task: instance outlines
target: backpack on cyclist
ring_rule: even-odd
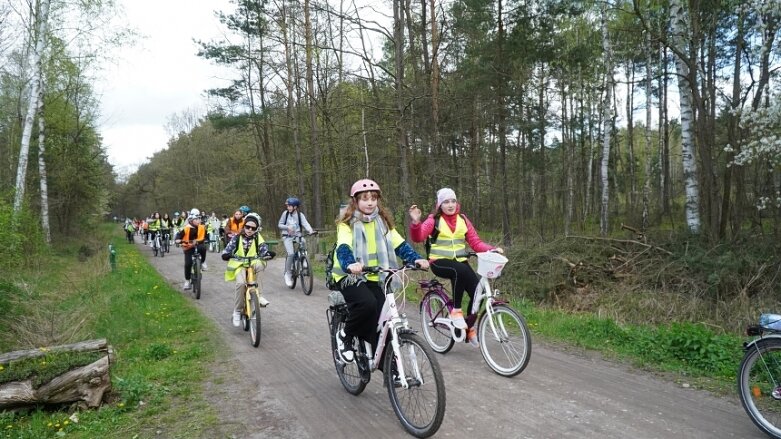
[[[297,211],[298,223],[298,227],[302,230],[303,230],[303,226],[301,222],[301,215],[300,211]],[[290,212],[286,211],[285,214],[285,218],[283,222],[286,225],[290,215]]]
[[[439,222],[441,217],[441,213],[437,213],[434,217],[434,227],[430,235],[426,239],[424,246],[425,246],[426,256],[427,260],[429,257],[432,244],[435,243],[439,234]],[[462,214],[458,215],[466,221],[466,217]]]
[[[335,281],[332,275],[334,263],[335,251],[338,246],[335,242],[327,255],[325,261],[325,275],[326,287],[330,290],[338,290],[339,282]]]

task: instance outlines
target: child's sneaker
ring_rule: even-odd
[[[204,261],[202,264],[202,271],[208,271],[208,267],[206,263]]]
[[[265,307],[269,305],[270,303],[263,295],[259,296],[259,304],[261,307]]]
[[[185,280],[184,284],[183,285],[183,290],[190,290],[192,286],[190,280]]]
[[[461,309],[453,309],[450,314],[450,317],[453,323],[454,327],[461,329],[467,329],[467,325],[465,320]]]
[[[476,329],[473,327],[468,329],[467,335],[467,339],[468,343],[477,349],[480,345],[478,340],[477,333]]]
[[[343,329],[336,336],[337,345],[337,349],[341,358],[345,362],[352,362],[354,359],[354,353],[352,347],[353,342],[352,337],[347,337]]]
[[[234,327],[239,327],[241,322],[241,316],[240,312],[236,311],[234,311],[232,315],[232,323]]]

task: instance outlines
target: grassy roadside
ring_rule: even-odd
[[[25,286],[17,289],[20,294],[25,290],[36,305],[30,309],[19,303],[12,304],[16,312],[32,312],[31,317],[40,317],[32,310],[48,306],[48,314],[61,316],[52,332],[72,332],[73,340],[106,337],[116,353],[116,360],[111,369],[113,388],[109,403],[97,410],[85,410],[75,414],[41,409],[17,413],[0,413],[0,437],[19,438],[71,437],[80,438],[104,437],[111,438],[153,437],[160,434],[166,437],[209,437],[217,422],[217,414],[204,397],[203,383],[210,378],[209,369],[215,366],[215,359],[220,349],[213,323],[201,315],[189,300],[178,291],[171,288],[143,258],[134,246],[125,243],[111,226],[112,241],[119,253],[117,270],[112,273],[108,267],[105,246],[81,263],[73,257],[73,248],[62,249],[62,255],[52,257],[54,269],[38,277],[21,275],[16,284]],[[12,325],[20,319],[3,319],[2,325]]]

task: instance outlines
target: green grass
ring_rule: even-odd
[[[166,437],[205,437],[217,422],[216,411],[205,401],[202,384],[210,379],[210,368],[217,367],[216,356],[220,351],[215,325],[201,315],[189,300],[178,291],[171,288],[131,245],[125,244],[117,233],[111,228],[119,255],[117,271],[108,271],[107,254],[102,245],[86,262],[77,262],[72,247],[61,251],[65,256],[53,256],[53,269],[25,287],[38,300],[57,306],[57,313],[78,315],[85,322],[76,333],[77,338],[106,338],[115,351],[116,359],[111,368],[113,390],[109,397],[110,402],[99,409],[79,411],[72,420],[70,413],[41,408],[14,413],[0,413],[0,438],[52,438],[64,436],[78,438],[106,437],[113,438],[154,437],[161,430]],[[64,285],[73,287],[56,291],[45,291],[43,285]],[[80,272],[89,272],[82,282],[75,280]],[[0,373],[0,381],[3,374],[14,369],[6,367]],[[22,311],[23,305],[15,304],[17,311]],[[57,301],[48,300],[52,294],[56,295]]]

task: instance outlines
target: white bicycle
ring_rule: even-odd
[[[330,331],[332,355],[337,374],[344,388],[353,395],[361,394],[371,378],[371,373],[381,366],[383,371],[383,385],[387,388],[392,407],[407,432],[417,437],[428,437],[436,433],[444,417],[446,401],[444,381],[437,359],[426,344],[410,328],[405,314],[399,312],[394,292],[401,294],[403,304],[408,278],[404,271],[415,270],[414,266],[406,266],[400,269],[388,270],[371,267],[364,268],[364,272],[384,272],[388,274],[383,286],[385,301],[377,325],[379,333],[376,351],[372,351],[371,344],[354,337],[353,349],[355,353],[355,360],[347,362],[342,360],[337,347],[336,335],[343,329],[348,313],[348,309],[340,292],[334,291],[329,296],[330,306],[327,312]],[[393,278],[399,279],[402,286],[394,291]]]
[[[477,272],[480,277],[472,307],[466,319],[469,326],[476,324],[481,353],[488,366],[497,374],[508,377],[514,376],[522,372],[530,360],[532,345],[531,336],[524,318],[506,302],[499,298],[500,291],[492,289],[489,279],[498,278],[508,259],[497,253],[469,253],[469,256],[478,256],[478,267]],[[464,342],[467,332],[455,327],[450,317],[454,304],[444,286],[436,279],[418,281],[424,293],[420,306],[420,317],[424,338],[435,352],[445,354],[453,347],[455,342]]]

